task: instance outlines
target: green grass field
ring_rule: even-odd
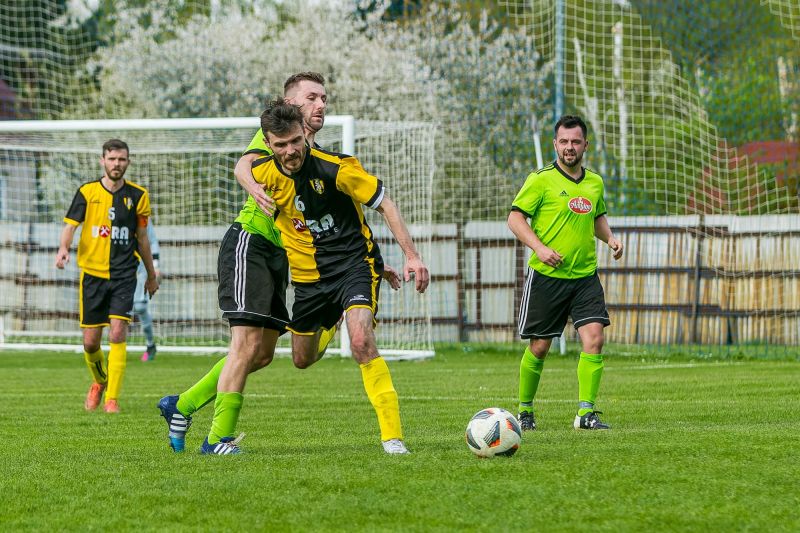
[[[328,357],[306,371],[295,370],[286,357],[250,378],[239,428],[247,433],[241,457],[205,457],[195,453],[209,428],[211,407],[197,413],[184,454],[173,454],[167,445],[166,426],[154,406],[163,394],[181,392],[212,365],[213,358],[165,355],[146,365],[130,354],[120,416],[82,410],[89,379],[80,355],[0,352],[2,502],[0,506],[0,530],[63,530],[484,531],[800,531],[800,472],[796,460],[800,442],[795,406],[800,396],[800,362],[795,360],[729,361],[664,360],[656,357],[608,357],[599,406],[612,432],[576,432],[571,427],[577,391],[574,357],[552,356],[546,364],[537,402],[538,431],[526,434],[519,452],[512,458],[478,459],[467,450],[462,433],[471,415],[483,407],[500,406],[515,412],[518,350],[449,347],[431,361],[390,363],[400,402],[410,456],[385,456],[379,444],[376,420],[362,387],[358,366],[352,361]]]

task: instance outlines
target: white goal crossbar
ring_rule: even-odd
[[[132,130],[141,131],[164,130],[188,130],[249,128],[256,129],[260,128],[260,121],[258,117],[224,117],[220,118],[187,118],[165,119],[116,119],[94,120],[38,120],[0,121],[0,133],[60,132],[101,131],[117,131]],[[332,115],[324,117],[327,126],[338,126],[342,128],[342,152],[350,154],[354,153],[355,143],[355,118],[351,115]]]

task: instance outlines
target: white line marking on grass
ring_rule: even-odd
[[[73,397],[84,397],[85,393],[61,392],[27,392],[25,393],[0,393],[0,398],[10,399],[19,398],[57,398],[61,399]],[[431,401],[454,402],[471,402],[476,400],[475,395],[454,396],[400,395],[400,401]],[[292,394],[258,393],[248,393],[244,396],[250,399],[261,399],[296,400],[296,396]],[[325,395],[326,399],[341,401],[367,401],[366,396],[359,394],[340,394],[338,395]],[[121,397],[121,401],[128,399],[150,399],[158,401],[159,395],[139,393],[126,393]],[[500,396],[481,396],[480,401],[484,403],[489,402],[517,402],[515,398]],[[566,399],[550,400],[537,398],[536,403],[575,403],[574,399]]]
[[[651,370],[674,369],[687,369],[716,366],[714,367],[725,366],[738,366],[744,364],[744,362],[719,362],[697,363],[671,363],[629,366],[624,365],[614,367],[612,359],[610,366],[606,367],[605,370],[615,369],[618,370]]]
[[[684,405],[688,404],[711,405],[708,399],[687,397],[683,398],[664,398],[652,397],[650,398],[606,398],[601,403],[605,405],[632,405],[637,404],[654,405],[661,404],[666,405],[677,404]],[[24,393],[0,393],[0,399],[55,398],[62,400],[73,401],[69,398],[84,398],[84,393],[32,392]],[[462,396],[400,395],[400,401],[441,402],[472,402],[477,400],[474,395]],[[250,399],[296,400],[296,396],[292,394],[258,393],[249,393],[245,396]],[[480,397],[481,404],[495,402],[500,406],[507,403],[516,404],[517,398],[493,395]],[[340,394],[326,396],[326,398],[335,401],[367,401],[365,396],[358,394]],[[577,402],[572,398],[561,398],[557,399],[543,398],[537,398],[535,404],[572,404]],[[123,394],[122,399],[151,400],[158,401],[158,395],[141,393]],[[724,406],[728,404],[732,406],[737,402],[720,400],[715,400],[714,405]],[[76,404],[82,409],[82,404],[79,400]]]

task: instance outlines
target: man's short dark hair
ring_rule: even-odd
[[[289,132],[297,123],[302,129],[304,120],[300,107],[287,103],[281,98],[279,98],[269,103],[267,109],[261,114],[261,126],[263,134],[266,136],[268,132],[277,135],[283,135]]]
[[[588,139],[587,132],[587,127],[585,123],[581,117],[573,115],[562,115],[555,125],[554,132],[554,138],[557,137],[559,128],[563,127],[569,129],[579,126],[581,128],[584,138],[584,139]]]
[[[117,139],[110,139],[103,144],[102,150],[102,154],[104,157],[107,152],[115,150],[125,150],[130,155],[130,151],[128,145],[124,141]]]
[[[323,86],[325,85],[325,79],[323,75],[319,73],[311,71],[297,73],[291,76],[284,82],[284,94],[302,81],[311,81],[319,84]]]

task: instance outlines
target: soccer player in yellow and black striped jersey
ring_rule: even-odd
[[[83,223],[76,259],[80,270],[79,299],[80,326],[83,330],[84,357],[93,380],[84,405],[87,410],[97,409],[105,391],[104,411],[108,413],[119,413],[118,399],[126,365],[126,341],[128,326],[131,320],[137,268],[141,259],[147,271],[145,291],[151,296],[159,289],[147,234],[148,219],[151,213],[148,191],[142,187],[123,179],[129,163],[129,148],[122,140],[112,139],[103,144],[101,162],[104,172],[100,179],[81,185],[65,217],[56,259],[56,268],[63,269],[70,258],[69,251],[76,228]],[[110,350],[106,366],[101,346],[102,330],[109,325]]]
[[[417,292],[425,292],[429,282],[429,274],[416,249],[397,206],[391,201],[381,181],[364,170],[356,158],[309,147],[303,133],[303,116],[299,108],[278,99],[261,116],[262,131],[273,155],[253,162],[253,176],[270,194],[276,205],[275,225],[281,232],[288,259],[295,295],[291,322],[293,363],[299,368],[307,368],[319,359],[317,347],[321,329],[332,328],[345,310],[353,357],[360,365],[366,392],[377,414],[384,449],[388,453],[407,453],[400,423],[398,398],[387,365],[378,353],[373,327],[377,310],[379,285],[383,262],[371,230],[364,217],[362,205],[378,211],[383,215],[405,256],[404,277],[407,282],[414,275]]]

